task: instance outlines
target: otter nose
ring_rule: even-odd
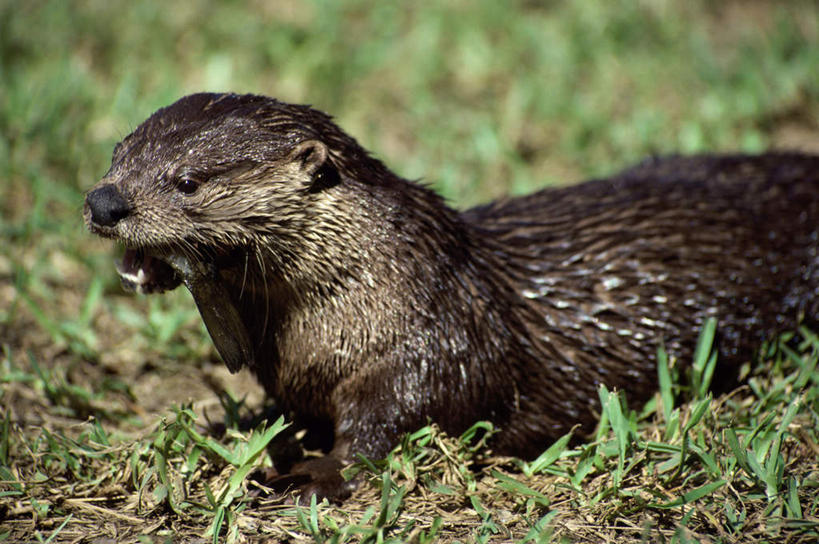
[[[102,226],[112,226],[122,219],[128,216],[131,210],[131,206],[113,184],[106,184],[88,193],[86,197],[86,204],[88,205],[91,215],[91,221],[96,224]]]

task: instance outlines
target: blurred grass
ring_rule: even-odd
[[[13,323],[21,302],[33,306],[60,298],[54,289],[73,277],[83,286],[99,275],[108,290],[116,289],[105,244],[87,235],[80,219],[82,194],[106,171],[113,145],[157,108],[193,91],[261,92],[292,102],[310,103],[337,116],[339,123],[400,174],[432,184],[459,207],[499,196],[610,173],[653,153],[735,150],[755,151],[782,143],[819,149],[819,8],[815,2],[674,2],[665,0],[547,3],[489,1],[407,4],[351,0],[343,2],[221,2],[200,0],[172,6],[146,1],[129,2],[40,0],[24,3],[0,0],[0,236],[0,275],[29,298],[7,295],[0,307],[0,323]],[[66,326],[41,321],[47,329]]]
[[[0,159],[5,180],[47,184],[51,197],[64,207],[105,171],[112,145],[155,109],[189,92],[204,90],[255,92],[311,104],[337,115],[342,125],[407,178],[423,177],[459,203],[473,203],[506,191],[522,192],[549,183],[608,173],[649,153],[727,149],[760,150],[774,140],[778,119],[794,117],[816,131],[819,91],[819,10],[814,2],[678,3],[663,0],[553,3],[454,2],[419,5],[359,1],[286,3],[194,1],[172,7],[153,2],[47,1],[21,3],[5,0],[0,8],[2,90]]]

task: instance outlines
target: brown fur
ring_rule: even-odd
[[[111,169],[86,200],[85,216],[91,230],[158,258],[158,268],[174,254],[209,267],[202,284],[217,290],[238,316],[227,330],[245,327],[252,354],[216,342],[227,359],[249,366],[279,405],[306,421],[333,431],[330,456],[306,490],[336,497],[346,493],[334,471],[356,453],[382,457],[402,434],[434,421],[453,434],[478,420],[491,419],[501,430],[492,443],[496,452],[531,458],[576,424],[592,425],[598,408],[596,389],[600,383],[626,390],[631,398],[643,401],[655,388],[655,350],[661,341],[680,359],[689,360],[699,327],[709,315],[720,318],[720,356],[727,365],[747,360],[764,337],[816,315],[819,280],[816,253],[819,212],[818,157],[793,154],[679,157],[651,160],[611,178],[497,202],[458,213],[427,188],[397,177],[318,111],[257,96],[198,94],[157,111],[115,149]],[[190,279],[167,268],[159,291]],[[205,322],[219,329],[219,306]]]

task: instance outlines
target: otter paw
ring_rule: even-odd
[[[252,476],[258,481],[278,495],[288,496],[288,502],[297,502],[302,505],[309,504],[312,496],[316,496],[317,501],[327,498],[331,502],[339,504],[349,497],[358,485],[357,479],[345,481],[340,472],[345,465],[331,455],[322,457],[310,459],[295,464],[290,472],[285,474],[279,474],[274,470],[262,471]]]

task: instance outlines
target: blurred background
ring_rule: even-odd
[[[113,146],[156,109],[196,90],[250,92],[313,105],[334,115],[341,126],[400,175],[429,183],[460,208],[496,197],[609,174],[650,154],[795,148],[819,152],[819,4],[815,1],[604,0],[579,2],[470,0],[446,2],[320,1],[191,1],[185,2],[0,0],[0,337],[7,360],[24,349],[48,363],[128,358],[128,346],[140,361],[154,349],[169,357],[180,354],[167,340],[187,337],[192,360],[210,349],[192,304],[176,304],[185,293],[147,299],[122,294],[113,268],[111,244],[86,234],[81,219],[83,193],[106,172]]]

